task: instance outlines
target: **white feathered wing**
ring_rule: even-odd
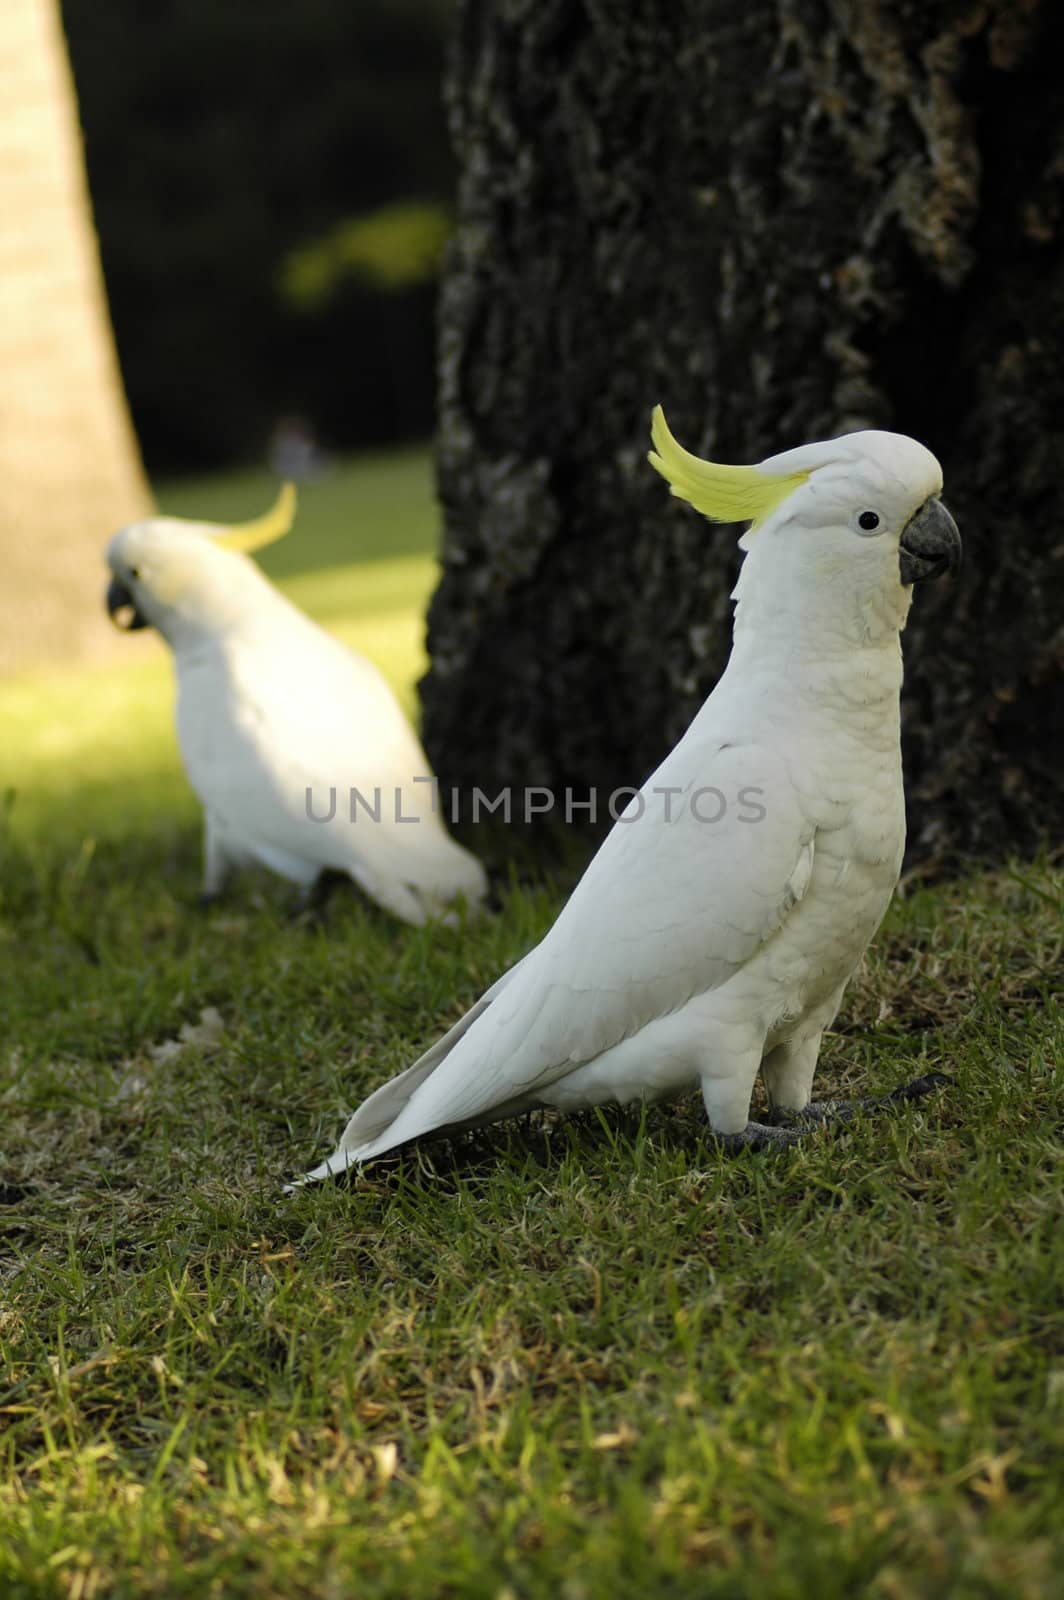
[[[480,863],[449,836],[439,818],[428,760],[386,681],[370,662],[352,653],[276,596],[259,630],[243,629],[209,653],[178,661],[178,731],[187,773],[211,820],[233,847],[298,880],[311,881],[324,867],[347,872],[370,894],[406,920],[419,922],[461,893],[472,902],[482,895],[487,881]],[[351,790],[361,795],[352,821]]]
[[[468,1126],[535,1105],[542,1090],[686,1003],[726,983],[778,930],[810,880],[814,831],[783,758],[755,744],[738,745],[693,727],[642,789],[646,812],[640,820],[617,822],[545,939],[494,985],[421,1059],[372,1094],[348,1122],[336,1153],[307,1176],[317,1180],[433,1131]],[[724,796],[727,808],[719,821],[699,820],[690,804],[694,792],[711,788]],[[737,799],[740,790],[758,790],[764,817],[756,821]],[[703,817],[713,816],[720,802],[706,795],[696,802]],[[666,802],[662,789],[680,789]],[[675,820],[663,820],[666,803]]]

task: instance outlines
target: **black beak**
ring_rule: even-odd
[[[901,584],[908,586],[919,581],[936,578],[946,571],[955,572],[960,565],[962,548],[958,528],[949,512],[937,497],[932,497],[918,510],[902,532],[899,544]]]
[[[128,590],[117,578],[113,578],[110,583],[106,592],[106,605],[108,613],[114,624],[125,631],[136,631],[150,625],[137,609],[135,601]]]

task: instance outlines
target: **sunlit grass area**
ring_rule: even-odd
[[[153,814],[193,818],[197,808],[182,774],[173,728],[171,667],[165,647],[152,636],[130,638],[127,657],[85,669],[41,670],[0,682],[0,786],[15,792],[10,824],[20,838],[50,830],[88,835],[122,830],[133,816],[149,821]],[[341,463],[321,480],[302,486],[297,524],[285,540],[261,553],[261,566],[295,602],[356,649],[371,657],[393,684],[411,715],[416,715],[416,682],[424,669],[424,612],[435,581],[438,521],[427,451],[413,451]],[[276,493],[276,480],[265,470],[158,486],[159,507],[166,513],[222,521],[240,520],[263,511]],[[122,806],[115,807],[114,785],[123,785]]]
[[[0,1597],[10,1600],[94,1600],[218,1596],[379,1600],[798,1600],[1049,1599],[1064,1594],[1064,1287],[1062,1123],[1064,874],[1051,858],[930,888],[909,884],[851,988],[820,1068],[823,1091],[869,1093],[933,1070],[949,1074],[948,1089],[899,1115],[821,1130],[786,1155],[726,1158],[707,1136],[698,1104],[531,1122],[409,1152],[354,1181],[283,1197],[280,1185],[329,1150],[353,1104],[419,1052],[549,927],[565,891],[545,881],[498,882],[496,909],[465,927],[402,928],[352,893],[337,893],[320,916],[296,915],[288,885],[249,873],[211,913],[198,911],[199,825],[171,736],[169,667],[161,655],[86,673],[39,675],[0,689],[0,738],[18,752],[16,805],[0,838]],[[422,665],[421,610],[433,577],[434,514],[424,456],[354,463],[306,492],[298,532],[263,559],[292,596],[375,657],[407,696]],[[162,491],[167,509],[228,518],[255,514],[272,496],[270,480],[253,474]]]

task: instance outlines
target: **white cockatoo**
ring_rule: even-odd
[[[308,1177],[320,1179],[429,1133],[477,1125],[535,1107],[571,1109],[671,1095],[699,1085],[712,1129],[728,1144],[790,1142],[798,1130],[775,1125],[811,1113],[811,1088],[823,1031],[836,1015],[843,990],[885,913],[901,869],[905,829],[900,743],[901,635],[916,582],[958,565],[961,544],[955,523],[938,498],[943,478],[935,456],[912,438],[867,430],[787,451],[751,467],[720,466],[694,457],[675,443],[658,408],[653,417],[651,462],[676,494],[713,521],[751,523],[740,543],[746,554],[737,586],[733,649],[725,672],[680,742],[623,811],[548,934],[418,1061],[373,1093],[352,1116],[334,1153]],[[750,1096],[760,1068],[775,1116],[772,1126],[749,1122]],[[924,1092],[923,1078],[892,1098]]]
[[[388,684],[373,664],[343,646],[294,606],[267,579],[248,554],[286,534],[294,518],[295,490],[286,483],[273,510],[260,519],[233,527],[157,517],[125,527],[112,538],[105,556],[113,578],[106,595],[109,613],[126,628],[156,627],[172,649],[177,685],[176,728],[184,765],[205,810],[204,899],[220,894],[232,866],[261,863],[309,892],[324,870],[345,872],[381,906],[409,923],[422,923],[460,897],[471,905],[484,895],[487,880],[479,861],[450,838],[438,813],[438,792],[426,755]]]

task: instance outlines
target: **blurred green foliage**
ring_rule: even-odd
[[[341,224],[324,237],[291,253],[281,272],[281,290],[295,307],[309,311],[328,304],[352,277],[387,292],[401,291],[434,280],[439,273],[452,222],[445,207],[433,203],[400,202]]]
[[[120,359],[142,446],[152,471],[176,472],[260,458],[278,418],[298,415],[336,449],[423,437],[432,429],[434,283],[426,279],[423,252],[416,271],[384,298],[378,278],[346,273],[315,306],[297,308],[282,289],[284,263],[309,241],[330,239],[342,218],[365,217],[410,201],[445,207],[452,192],[452,169],[440,89],[451,0],[304,0],[260,0],[254,7],[220,6],[213,0],[108,0],[61,0],[86,142],[86,157]]]

